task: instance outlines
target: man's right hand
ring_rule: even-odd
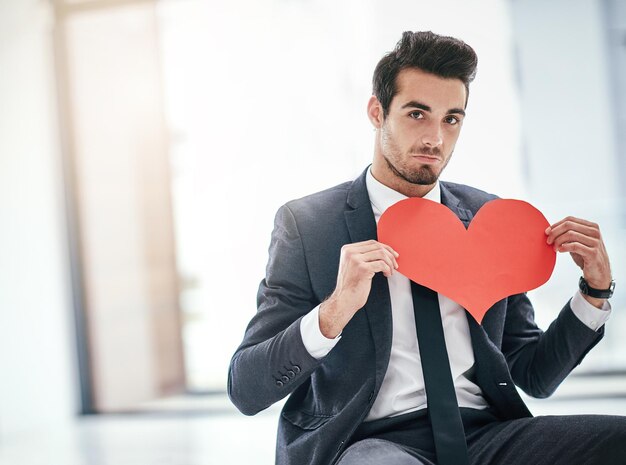
[[[365,305],[370,292],[372,279],[377,272],[382,272],[388,279],[398,267],[396,258],[400,255],[389,246],[373,240],[344,245],[341,250],[339,268],[336,287],[333,293],[320,305],[319,314],[320,329],[323,335],[328,338],[334,338],[339,335],[357,311]]]

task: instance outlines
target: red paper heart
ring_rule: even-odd
[[[556,254],[551,246],[546,243],[545,229],[550,225],[545,217],[531,205],[523,201],[499,199],[488,202],[475,215],[467,230],[457,216],[447,206],[422,198],[409,198],[396,203],[385,211],[378,222],[378,240],[390,246],[399,253],[398,271],[412,280],[444,295],[460,304],[480,323],[488,309],[496,302],[508,296],[537,288],[550,278],[555,264]]]

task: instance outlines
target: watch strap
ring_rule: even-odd
[[[590,286],[585,279],[581,275],[579,282],[579,288],[582,293],[591,297],[596,298],[606,299],[611,298],[614,292],[615,284],[614,280],[612,280],[608,289],[597,289]]]

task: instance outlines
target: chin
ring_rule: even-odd
[[[432,185],[438,180],[440,172],[435,173],[431,169],[424,167],[420,168],[422,169],[408,173],[402,176],[403,180],[410,182],[411,184],[424,185]]]

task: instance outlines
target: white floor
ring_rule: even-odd
[[[279,409],[273,408],[254,417],[246,417],[236,412],[213,414],[206,412],[175,412],[88,416],[80,418],[73,425],[37,434],[32,433],[0,438],[0,465],[181,465],[248,464],[269,465],[273,464],[276,421]]]
[[[212,397],[190,397],[159,403],[159,413],[150,412],[121,415],[103,415],[78,418],[74,424],[37,434],[33,433],[0,438],[0,464],[5,465],[198,465],[237,464],[272,465],[274,461],[274,445],[276,426],[280,406],[275,406],[254,417],[245,417],[234,410],[224,396]],[[529,405],[535,415],[594,413],[626,415],[626,398],[614,398],[586,400],[568,399],[567,392],[551,400],[528,400]]]

